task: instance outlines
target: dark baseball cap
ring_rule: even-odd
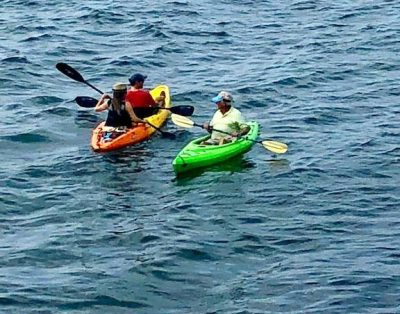
[[[136,82],[144,82],[146,80],[147,76],[145,75],[143,75],[139,73],[136,73],[132,75],[129,79],[130,84],[132,85]]]

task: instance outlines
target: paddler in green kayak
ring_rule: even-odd
[[[230,142],[234,139],[249,132],[250,127],[245,124],[244,119],[240,111],[232,106],[233,100],[232,94],[226,91],[221,91],[218,95],[212,98],[212,102],[218,106],[218,110],[214,114],[211,121],[203,123],[203,128],[207,130],[211,133],[211,137],[200,144],[207,145],[221,145]],[[224,134],[213,130],[213,128],[225,132],[232,134],[230,135]]]

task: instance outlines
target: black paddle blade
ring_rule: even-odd
[[[173,113],[183,116],[190,116],[192,115],[194,111],[194,107],[193,106],[185,105],[181,105],[179,106],[175,106],[168,109]]]
[[[65,63],[58,63],[57,62],[56,67],[60,72],[74,80],[80,82],[85,83],[85,81],[81,74],[76,70],[67,64]]]
[[[97,99],[91,97],[85,96],[77,96],[75,99],[76,103],[80,106],[86,108],[94,108],[96,105],[98,101]]]
[[[147,117],[151,116],[157,113],[158,112],[158,108],[144,107],[137,107],[133,108],[134,111],[136,116],[141,119],[143,119]]]

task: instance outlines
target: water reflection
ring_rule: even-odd
[[[290,165],[290,161],[286,159],[276,159],[275,156],[271,156],[271,159],[266,160],[267,164],[269,167],[271,173],[275,173],[276,174],[284,172],[288,172],[291,170]]]
[[[179,185],[183,185],[193,179],[198,177],[207,172],[228,172],[231,174],[238,172],[242,172],[255,167],[256,165],[255,163],[247,159],[242,156],[237,157],[229,160],[222,163],[207,167],[203,168],[194,169],[190,171],[177,175],[172,181],[177,183]]]
[[[151,161],[154,157],[153,152],[147,148],[145,143],[128,147],[116,151],[101,153],[94,153],[96,161],[95,166],[98,170],[95,175],[97,177],[96,181],[100,183],[101,186],[107,190],[107,194],[119,197],[123,200],[126,196],[129,199],[133,190],[137,189],[138,182],[145,182],[146,178],[146,174],[151,166]]]
[[[136,165],[140,165],[141,163],[145,163],[149,160],[154,157],[154,152],[146,147],[146,143],[130,146],[125,148],[114,151],[103,153],[99,153],[102,157],[103,160],[109,163],[116,164],[120,164],[128,166]]]

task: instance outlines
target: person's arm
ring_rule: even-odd
[[[238,128],[238,129],[232,132],[231,135],[233,137],[239,137],[246,134],[250,131],[250,127],[244,123],[241,123],[237,122],[239,127]]]
[[[126,110],[128,113],[132,121],[132,122],[139,123],[145,123],[145,121],[137,117],[135,113],[134,112],[133,108],[129,101],[126,101],[125,106]]]
[[[100,112],[105,110],[109,108],[109,103],[110,99],[111,99],[109,95],[105,94],[103,94],[100,99],[97,103],[94,109],[96,112]]]
[[[245,123],[245,119],[243,115],[241,114],[240,114],[238,122],[239,122],[240,126],[240,134],[239,134],[240,136],[243,135],[247,134],[250,130],[250,127]]]
[[[204,122],[202,127],[210,133],[212,132],[212,124],[211,126],[210,122]]]
[[[245,124],[241,124],[240,126],[240,130],[239,135],[240,136],[247,134],[250,130],[250,127],[249,126]]]
[[[238,114],[236,117],[236,122],[239,126],[239,130],[236,131],[231,134],[232,136],[236,137],[241,136],[246,134],[250,131],[250,127],[246,124],[243,116],[239,111]]]
[[[156,99],[155,101],[154,99],[150,93],[149,91],[147,94],[147,98],[146,102],[149,107],[156,107],[157,105]]]
[[[165,103],[165,93],[163,90],[158,97],[157,96],[155,100],[159,106],[164,107]]]
[[[209,132],[210,133],[212,133],[213,129],[213,126],[215,122],[216,116],[218,112],[219,111],[215,112],[211,120],[208,122],[203,123],[203,128]]]

